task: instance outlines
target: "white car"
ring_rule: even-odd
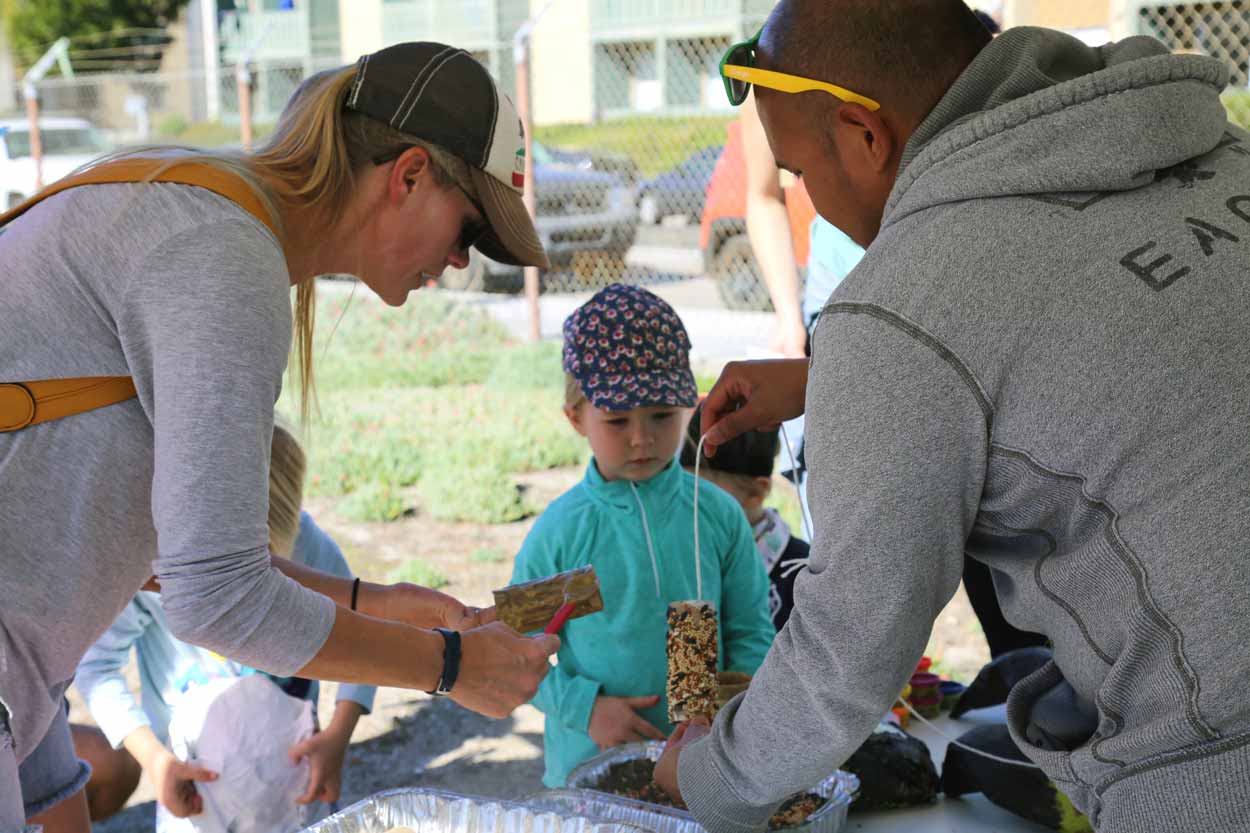
[[[89,121],[79,118],[40,118],[43,184],[49,184],[111,149],[104,137]],[[0,210],[6,210],[20,203],[35,192],[36,171],[34,161],[31,156],[29,122],[25,119],[0,120]]]

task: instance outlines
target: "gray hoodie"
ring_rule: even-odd
[[[1246,698],[1250,632],[1250,281],[1250,136],[1227,123],[1219,98],[1228,72],[1212,58],[1171,55],[1156,41],[1141,37],[1095,49],[1054,31],[1017,28],[986,47],[920,127],[909,145],[877,239],[827,305],[815,335],[807,402],[811,500],[817,532],[809,570],[797,582],[795,612],[750,687],[681,758],[680,783],[689,805],[712,833],[761,830],[774,802],[829,773],[861,743],[905,683],[926,643],[934,618],[958,587],[964,551],[991,567],[1006,617],[1053,640],[1056,660],[1015,688],[1007,706],[1013,738],[1104,832],[1250,830],[1250,699]]]

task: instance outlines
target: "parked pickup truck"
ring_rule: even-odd
[[[91,123],[81,118],[44,118],[39,121],[42,152],[43,184],[49,184],[111,149],[109,144]],[[25,119],[0,120],[0,206],[7,210],[23,201],[35,192],[36,172],[34,160],[31,155],[29,122]]]
[[[548,147],[534,142],[534,185],[536,196],[536,228],[554,268],[567,268],[577,253],[598,253],[622,258],[634,241],[638,223],[630,173],[611,159],[605,160],[583,152]],[[473,250],[466,270],[447,269],[439,282],[442,287],[453,289],[516,291],[522,288],[522,269],[498,263]]]

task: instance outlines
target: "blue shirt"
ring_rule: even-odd
[[[159,593],[139,592],[113,624],[86,653],[78,665],[75,681],[93,718],[115,749],[120,747],[125,738],[142,726],[150,726],[162,743],[168,743],[168,728],[173,705],[184,692],[213,678],[242,676],[255,671],[214,653],[174,638],[167,624]],[[352,575],[339,547],[318,527],[307,513],[301,513],[299,532],[291,556],[294,561],[344,578]],[[366,712],[371,710],[376,689],[372,686],[339,684],[336,700],[360,703]],[[141,705],[131,694],[122,673],[131,648],[135,647],[141,686]],[[315,703],[319,693],[319,685],[314,681],[305,698]]]
[[[809,328],[833,292],[850,271],[857,265],[864,254],[864,250],[841,230],[817,215],[810,226],[810,252],[802,305],[804,322]]]

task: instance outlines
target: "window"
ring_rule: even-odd
[[[52,155],[90,155],[103,153],[109,150],[108,144],[95,128],[53,128],[41,129],[40,134],[42,152],[45,156]],[[29,157],[31,153],[30,146],[30,134],[28,130],[16,130],[10,129],[1,136],[6,146],[8,157],[12,159]]]

